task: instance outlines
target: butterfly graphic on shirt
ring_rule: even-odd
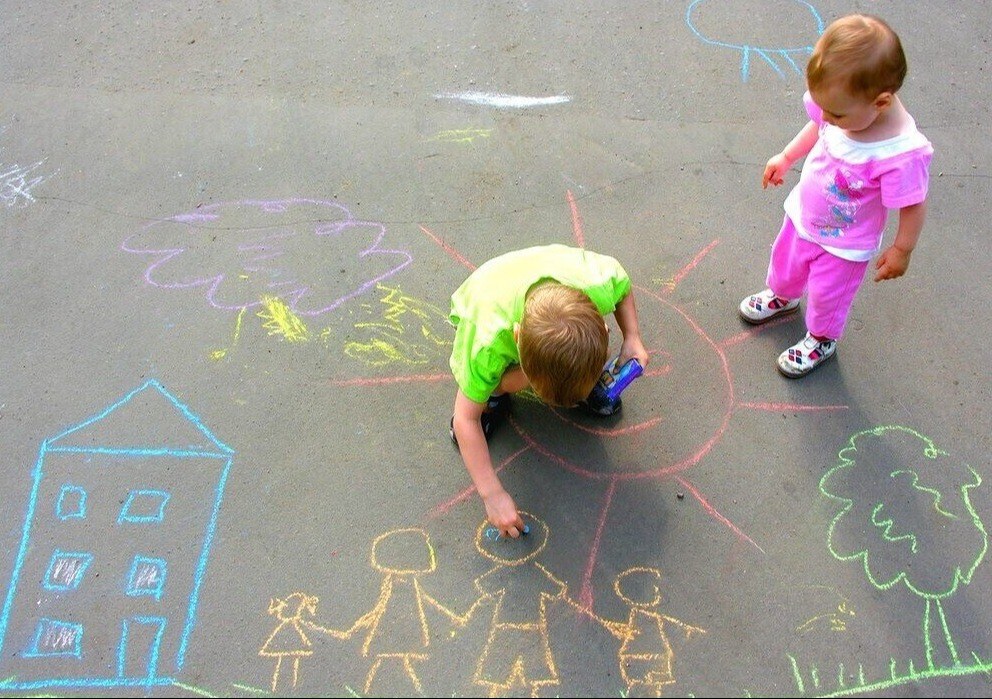
[[[825,194],[831,219],[829,223],[820,227],[818,232],[822,237],[837,238],[842,237],[846,228],[855,223],[857,213],[860,207],[859,198],[865,182],[854,177],[852,173],[842,170],[836,170],[833,181],[825,189]]]

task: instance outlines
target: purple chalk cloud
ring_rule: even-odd
[[[384,224],[358,220],[343,206],[335,202],[295,198],[278,200],[252,200],[213,204],[151,223],[121,242],[122,251],[153,257],[143,276],[151,286],[173,289],[203,288],[206,301],[216,309],[237,310],[259,306],[264,296],[278,296],[298,315],[312,317],[330,311],[393,275],[413,261],[409,252],[381,247],[386,230]]]

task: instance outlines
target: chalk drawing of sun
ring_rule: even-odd
[[[530,453],[598,487],[599,512],[581,514],[595,521],[591,543],[586,553],[577,602],[591,610],[594,602],[593,576],[609,519],[625,516],[619,488],[627,484],[647,489],[662,483],[673,484],[741,542],[762,552],[762,548],[712,505],[690,477],[691,470],[702,462],[724,435],[737,411],[805,412],[845,410],[845,405],[812,405],[742,401],[737,398],[727,350],[781,321],[747,329],[725,339],[713,339],[685,309],[670,298],[679,286],[719,243],[716,239],[704,247],[657,291],[634,284],[641,331],[652,360],[644,375],[633,384],[619,415],[609,418],[589,416],[582,411],[550,408],[528,392],[515,395],[510,425],[522,441],[521,447],[495,466],[499,474],[521,462],[521,456]],[[424,374],[411,376],[352,379],[331,382],[338,385],[382,385],[410,382],[453,381],[449,374]],[[455,261],[473,271],[476,266],[448,242],[423,225],[420,229]],[[428,517],[437,517],[476,497],[473,485],[433,508]],[[567,190],[575,245],[585,247],[581,218],[574,195]],[[633,441],[651,448],[629,447]],[[610,347],[619,345],[619,337],[614,337]]]

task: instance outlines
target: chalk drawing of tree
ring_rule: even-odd
[[[839,453],[839,463],[821,478],[819,486],[823,495],[843,505],[829,526],[828,545],[833,556],[842,561],[860,561],[869,582],[879,590],[889,590],[900,583],[926,601],[921,628],[929,669],[938,668],[934,636],[941,635],[953,666],[962,667],[945,611],[944,600],[954,594],[962,584],[968,585],[988,550],[988,534],[970,499],[970,491],[983,483],[979,474],[968,465],[957,463],[925,436],[901,426],[883,426],[856,433]]]

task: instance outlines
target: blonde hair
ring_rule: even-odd
[[[863,14],[851,14],[832,22],[818,40],[807,66],[806,73],[808,88],[812,90],[831,84],[839,84],[853,95],[873,99],[883,92],[896,93],[901,87],[907,73],[907,62],[899,37],[886,22],[875,16]]]
[[[555,282],[545,282],[531,290],[527,296],[517,339],[521,366],[532,387],[542,400],[553,405],[569,407],[586,398],[600,375],[606,362],[608,347],[608,332],[603,319],[594,303],[583,291]]]

